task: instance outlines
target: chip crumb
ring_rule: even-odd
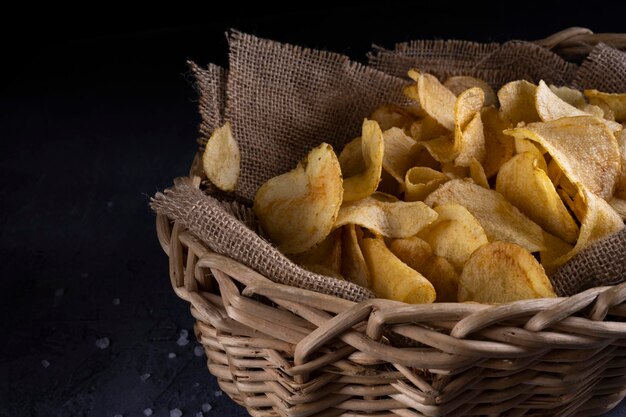
[[[96,346],[100,349],[106,349],[109,347],[110,343],[110,341],[108,337],[102,337],[104,338],[97,339],[95,343]]]
[[[147,408],[143,410],[143,414],[147,417],[149,417],[153,415],[153,410],[151,408]]]
[[[112,300],[112,304],[118,306],[116,305],[120,305],[120,299],[116,297],[117,298],[115,298]]]
[[[173,352],[171,352],[168,354],[168,358],[171,359],[177,358],[176,357],[177,355]]]
[[[47,368],[50,366],[50,362],[47,360],[45,359],[41,361],[41,363],[42,367]]]
[[[170,416],[171,417],[181,417],[183,414],[181,410],[177,408],[173,408],[175,409],[170,410],[169,414]]]
[[[212,405],[209,403],[206,403],[202,404],[202,411],[204,412],[208,412],[212,409]]]
[[[149,373],[145,373],[141,375],[140,378],[143,382],[147,381],[151,376],[151,374]]]
[[[204,355],[204,351],[203,346],[199,345],[194,347],[194,355],[198,357],[200,357]]]
[[[185,329],[181,329],[179,335],[179,337],[176,343],[180,346],[185,346],[190,343],[189,342],[188,335],[188,331]]]

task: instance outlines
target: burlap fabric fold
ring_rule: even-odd
[[[241,175],[237,190],[226,198],[238,207],[250,204],[258,187],[269,178],[290,170],[314,147],[325,140],[338,150],[359,133],[362,120],[375,108],[384,103],[405,103],[401,90],[406,84],[406,70],[415,67],[444,79],[451,75],[471,75],[483,78],[495,88],[509,81],[522,78],[537,82],[540,78],[550,83],[611,91],[626,91],[626,54],[599,44],[580,67],[565,61],[555,54],[532,43],[516,41],[499,44],[481,44],[463,41],[417,41],[398,44],[394,51],[377,48],[369,55],[370,67],[353,62],[343,55],[288,45],[232,31],[229,35],[230,54],[228,71],[212,65],[204,69],[190,62],[191,70],[196,79],[201,117],[199,144],[205,143],[213,130],[227,120],[231,123],[242,154]],[[193,188],[180,185],[154,197],[152,208],[182,223],[214,250],[246,264],[274,281],[358,301],[371,297],[371,292],[354,284],[310,273],[293,263],[243,222],[225,205]],[[559,295],[567,296],[593,286],[616,284],[626,279],[626,231],[592,245],[552,276]],[[214,194],[222,200],[225,194]]]

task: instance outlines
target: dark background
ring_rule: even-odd
[[[0,370],[0,416],[140,416],[148,406],[160,417],[175,407],[193,417],[207,401],[214,409],[205,415],[247,415],[223,395],[205,367],[205,358],[194,355],[195,341],[181,347],[175,343],[181,328],[191,331],[192,323],[187,304],[176,297],[169,286],[166,257],[159,248],[154,229],[154,216],[147,207],[148,196],[170,184],[173,177],[186,173],[193,156],[198,120],[194,93],[188,82],[186,60],[227,64],[226,30],[232,27],[276,40],[345,53],[363,62],[371,43],[392,47],[394,42],[420,38],[456,38],[486,41],[541,38],[568,26],[586,26],[597,32],[626,32],[624,2],[552,3],[548,4],[472,2],[459,10],[450,3],[371,2],[348,6],[317,3],[309,7],[226,4],[220,12],[178,5],[176,10],[148,6],[140,13],[129,13],[127,6],[114,9],[91,5],[89,9],[36,9],[3,15],[1,24],[2,74],[0,81]],[[107,336],[111,346],[98,350],[95,340]]]

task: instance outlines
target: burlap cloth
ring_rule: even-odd
[[[276,282],[316,291],[356,301],[373,297],[371,292],[352,283],[311,273],[293,263],[259,235],[254,219],[248,208],[258,187],[269,178],[290,170],[314,147],[325,140],[338,150],[358,135],[363,118],[379,105],[386,103],[404,104],[402,89],[407,83],[406,72],[413,67],[444,78],[451,75],[472,75],[484,79],[496,89],[510,80],[521,79],[537,82],[542,79],[549,83],[614,92],[626,92],[626,54],[603,44],[598,44],[580,66],[565,61],[555,54],[532,43],[519,41],[485,44],[463,41],[416,41],[397,44],[393,51],[376,47],[369,55],[369,67],[353,61],[343,55],[284,44],[233,31],[228,34],[230,51],[228,71],[214,65],[203,68],[189,62],[198,93],[201,118],[199,143],[201,148],[214,129],[229,120],[241,151],[241,175],[236,189],[231,195],[213,194],[227,203],[210,196],[211,186],[204,193],[186,184],[179,185],[156,195],[150,203],[154,210],[182,223],[214,250],[251,267]],[[607,239],[597,242],[575,257],[551,277],[558,295],[568,296],[594,286],[615,284],[626,280],[626,230]]]

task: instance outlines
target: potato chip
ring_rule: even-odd
[[[514,140],[516,154],[520,154],[528,152],[532,154],[535,158],[537,162],[537,166],[545,172],[547,173],[548,169],[546,161],[544,155],[545,152],[538,143],[530,141],[529,139],[524,139],[517,136]]]
[[[430,303],[434,302],[436,295],[433,285],[417,271],[411,268],[395,256],[385,245],[382,239],[366,238],[361,241],[361,247],[372,281],[372,289],[377,297],[385,298],[408,303]]]
[[[341,274],[347,279],[357,284],[367,288],[371,288],[371,279],[359,244],[361,232],[357,225],[349,224],[341,228],[342,233],[341,258]]]
[[[568,211],[547,174],[539,165],[537,156],[530,152],[524,152],[515,156],[501,167],[496,180],[496,191],[501,194],[524,214],[547,231],[570,243],[575,243],[578,235],[578,226]]]
[[[410,136],[416,141],[421,142],[432,140],[449,133],[449,130],[444,127],[431,117],[426,114],[425,116],[413,122],[409,129]]]
[[[341,268],[342,252],[341,230],[335,230],[327,236],[324,240],[313,247],[301,253],[296,254],[292,254],[288,257],[297,264],[321,267],[333,271],[335,275],[340,275]]]
[[[461,179],[465,178],[469,176],[469,167],[464,167],[458,166],[451,162],[442,164],[441,168],[441,172],[444,174],[450,179],[460,178]]]
[[[473,181],[478,185],[484,188],[489,189],[490,187],[484,170],[482,165],[474,158],[472,158],[469,168],[470,176]]]
[[[621,218],[626,221],[626,200],[620,198],[614,197],[609,201],[610,205]]]
[[[620,172],[619,172],[616,186],[615,195],[619,198],[626,199],[626,130],[622,130],[615,135],[620,155]]]
[[[425,113],[436,121],[441,125],[450,131],[454,131],[455,121],[455,104],[457,100],[456,96],[449,90],[441,84],[437,78],[427,73],[420,73],[417,82],[417,86],[418,100]]]
[[[449,179],[445,174],[430,168],[424,167],[413,167],[405,174],[405,183],[404,187],[405,191],[404,197],[405,201],[422,201],[434,190]]]
[[[477,112],[467,126],[465,130],[461,132],[461,149],[454,161],[456,165],[460,166],[469,167],[472,159],[476,159],[480,163],[484,160],[486,155],[484,134],[482,121],[480,112]]]
[[[489,304],[504,303],[526,299],[550,297],[556,297],[552,286],[542,267],[532,255],[524,247],[508,242],[494,242],[483,246],[475,251],[465,265],[459,281],[458,296],[458,302],[472,301]]]
[[[587,246],[595,241],[603,238],[624,228],[624,224],[619,214],[603,199],[583,187],[582,186],[581,193],[586,208],[580,230],[579,236],[575,246],[569,252],[550,263],[546,266],[552,270],[562,265]]]
[[[626,93],[604,93],[594,89],[584,90],[584,95],[588,98],[591,104],[605,103],[612,111],[617,122],[626,122]]]
[[[376,121],[379,125],[382,131],[385,131],[394,127],[402,129],[409,129],[415,118],[415,116],[410,113],[405,109],[399,106],[389,104],[378,107],[368,119]]]
[[[372,196],[357,201],[344,203],[339,211],[334,227],[337,228],[347,224],[355,224],[368,229],[374,234],[394,238],[402,238],[414,235],[437,218],[437,213],[422,202],[405,202],[401,201],[393,202],[380,201]]]
[[[371,195],[377,188],[381,178],[384,149],[383,135],[381,130],[376,121],[366,119],[363,123],[361,141],[361,148],[365,169],[357,174],[352,175],[344,179],[343,185],[344,189],[343,201],[354,201]]]
[[[540,252],[540,257],[541,263],[547,275],[550,276],[558,269],[554,261],[563,256],[572,250],[574,246],[551,234],[544,231],[544,237],[545,249]]]
[[[544,250],[542,228],[524,215],[501,195],[495,191],[486,189],[478,185],[459,179],[454,179],[443,184],[426,198],[425,203],[432,207],[448,203],[457,203],[463,206],[476,218],[483,228],[490,242],[498,240],[515,243],[533,252]]]
[[[505,133],[517,138],[527,138],[540,144],[557,162],[565,174],[572,182],[581,184],[604,199],[610,198],[615,187],[620,166],[620,158],[618,144],[611,131],[597,118],[590,116],[568,117],[542,123],[534,123],[521,127],[506,130]]]
[[[232,134],[230,123],[226,122],[222,127],[215,129],[211,136],[207,142],[202,158],[202,163],[203,169],[208,179],[220,189],[224,191],[234,191],[239,177],[240,169],[240,153],[238,145]]]
[[[366,165],[363,156],[361,137],[357,137],[345,145],[338,157],[343,177],[348,178],[366,170]]]
[[[427,167],[436,170],[441,170],[441,164],[433,158],[429,151],[423,146],[423,144],[418,142],[415,158],[414,162],[416,167]]]
[[[452,264],[444,258],[439,256],[433,256],[431,261],[426,264],[421,272],[431,283],[435,289],[436,295],[436,302],[457,302],[458,286],[460,275]]]
[[[420,149],[415,140],[405,134],[403,130],[394,127],[383,132],[384,146],[383,169],[400,183],[404,185],[405,174],[414,164],[415,160],[415,156]]]
[[[579,108],[582,110],[582,111],[590,115],[597,117],[601,119],[606,119],[611,121],[615,121],[613,112],[603,103],[599,103],[599,105],[590,104],[586,104]]]
[[[483,125],[483,131],[485,143],[485,149],[486,153],[484,162],[482,164],[486,177],[490,178],[497,173],[501,165],[512,157],[514,153],[514,144],[513,139],[509,136],[504,134],[503,130],[511,127],[511,122],[502,117],[499,111],[493,107],[484,107],[481,111],[481,118]]]
[[[484,81],[480,79],[469,76],[451,76],[444,82],[444,86],[457,96],[458,96],[465,91],[471,88],[476,87],[480,88],[484,93],[484,105],[486,106],[497,105],[497,96],[491,86]]]
[[[433,255],[432,249],[428,243],[416,236],[411,236],[411,237],[399,239],[394,239],[389,246],[390,251],[407,265],[419,272],[430,262]]]
[[[563,86],[559,87],[552,85],[548,86],[552,92],[558,97],[562,100],[570,105],[575,107],[581,109],[587,104],[585,100],[584,96],[582,92],[578,90]]]
[[[306,158],[292,171],[272,178],[263,184],[256,193],[253,208],[264,230],[272,241],[278,244],[278,249],[284,253],[296,253],[303,252],[325,239],[331,231],[337,217],[342,201],[343,192],[340,165],[331,145],[324,143],[309,152]]]
[[[542,79],[537,88],[535,98],[535,104],[537,112],[541,120],[545,122],[565,118],[580,116],[589,116],[590,114],[571,105],[561,99],[554,93],[550,89]],[[621,124],[600,118],[603,123],[613,131],[621,130]]]
[[[535,98],[537,86],[525,80],[519,80],[510,82],[501,87],[497,94],[501,106],[500,110],[507,119],[515,126],[520,122],[530,123],[535,122],[540,120],[535,105]]]
[[[438,215],[437,219],[430,225],[419,232],[418,236],[429,244],[432,249],[433,253],[446,259],[459,270],[463,269],[463,265],[474,251],[481,246],[488,243],[488,239],[481,225],[471,213],[464,207],[455,203],[447,203],[435,207],[434,209]]]

